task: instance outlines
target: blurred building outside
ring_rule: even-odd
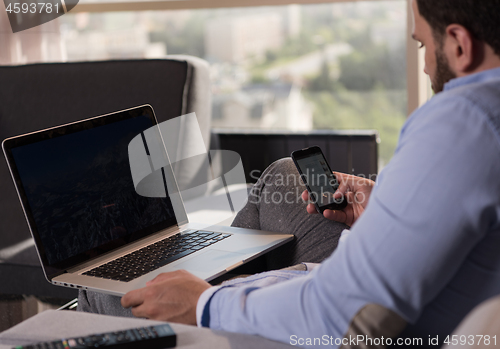
[[[217,128],[242,128],[265,129],[287,129],[293,131],[307,131],[312,129],[313,123],[312,117],[313,113],[312,106],[307,102],[302,94],[299,86],[289,83],[277,83],[273,84],[253,84],[247,85],[242,89],[232,93],[215,95],[213,100],[212,117],[212,127]]]
[[[381,136],[381,168],[391,157],[396,144],[399,130],[406,117],[406,62],[405,51],[406,29],[406,1],[367,1],[313,5],[290,5],[271,7],[195,10],[68,14],[37,28],[12,35],[5,18],[0,16],[0,64],[20,64],[42,62],[156,58],[163,58],[168,54],[189,54],[204,58],[210,63],[213,99],[213,126],[219,128],[256,128],[306,131],[318,128],[377,128]]]

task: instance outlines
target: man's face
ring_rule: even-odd
[[[430,77],[433,91],[437,93],[442,91],[446,82],[456,77],[456,75],[450,67],[444,51],[444,37],[442,42],[436,42],[430,26],[424,18],[419,13],[416,0],[413,0],[412,3],[414,19],[414,23],[413,38],[418,41],[426,48],[425,55],[425,65],[424,72]]]

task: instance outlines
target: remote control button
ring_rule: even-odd
[[[156,338],[158,337],[158,333],[157,333],[155,328],[153,327],[149,327],[149,332],[150,330],[151,336],[152,338]]]
[[[103,335],[91,335],[93,336],[86,337],[84,340],[84,345],[90,347],[98,347],[106,343],[107,341],[107,337]]]
[[[148,337],[149,338],[155,337],[154,336],[152,332],[151,332],[150,328],[144,328],[144,330],[145,332]]]

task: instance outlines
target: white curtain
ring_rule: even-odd
[[[14,34],[11,29],[8,17],[5,8],[4,1],[0,1],[0,65],[14,65],[43,62],[57,62],[66,61],[66,54],[60,32],[58,19],[53,20],[40,26],[25,30]]]

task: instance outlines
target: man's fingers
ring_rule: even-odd
[[[307,212],[310,214],[316,214],[318,213],[314,204],[310,203],[309,203],[306,208]],[[307,190],[304,190],[301,196],[302,196],[302,199],[306,202],[310,200],[309,194]]]
[[[132,313],[135,317],[142,318],[152,319],[152,320],[156,319],[159,314],[158,307],[154,307],[153,303],[146,304],[146,303],[139,306],[132,308]]]
[[[323,214],[325,218],[342,223],[346,223],[347,217],[346,213],[343,211],[336,210],[332,210],[326,209],[328,210],[324,210]]]
[[[146,289],[144,288],[140,289],[131,291],[124,295],[121,299],[121,305],[125,308],[135,307],[140,305],[143,304],[145,297],[144,293]]]
[[[147,314],[146,313],[148,312],[144,311],[144,308],[146,308],[142,305],[134,307],[131,310],[132,314],[136,317],[141,318],[148,318]]]
[[[318,213],[314,204],[310,203],[311,204],[308,204],[306,209],[309,214],[316,214]]]
[[[184,270],[180,270],[172,272],[161,274],[155,278],[153,283],[141,289],[137,290],[131,291],[122,297],[121,303],[124,308],[131,308],[132,314],[137,317],[166,321],[180,322],[187,324],[196,324],[196,306],[199,298],[204,291],[211,287],[207,282],[191,274]]]
[[[310,197],[309,199],[309,194],[307,190],[304,190],[301,195],[303,201],[307,202],[308,200],[309,202]]]
[[[154,278],[146,283],[146,285],[150,285],[155,283],[171,279],[178,276],[180,271],[173,271],[175,272],[162,273],[158,275]]]
[[[342,192],[338,189],[337,188],[337,192],[336,190],[333,196],[334,200],[335,198],[336,200],[341,198],[344,197],[344,193]]]

